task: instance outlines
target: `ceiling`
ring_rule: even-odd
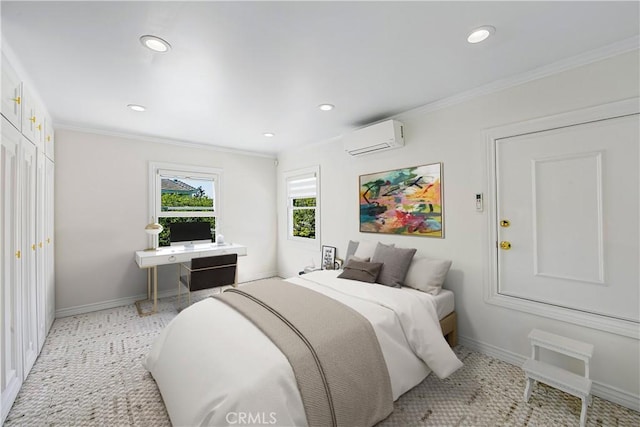
[[[1,2],[2,38],[19,58],[57,125],[204,144],[270,154],[339,136],[355,128],[583,53],[639,35],[639,2],[183,2],[76,2]],[[167,40],[173,46],[167,54],[155,53],[143,47],[138,38],[149,33]],[[496,27],[494,36],[474,46],[465,40],[471,30],[484,24]],[[127,104],[143,104],[148,110],[141,113],[128,110]],[[324,112],[316,108],[323,103],[335,104],[335,110]],[[276,134],[271,139],[264,136],[265,131]]]

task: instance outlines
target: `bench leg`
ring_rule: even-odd
[[[527,378],[526,381],[527,381],[524,393],[524,401],[527,402],[529,401],[532,391],[533,385],[535,381],[535,380],[531,378]]]
[[[586,423],[586,418],[589,396],[581,398],[582,402],[582,406],[580,420],[580,427],[585,427]]]

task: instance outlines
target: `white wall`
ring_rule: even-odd
[[[459,331],[463,343],[512,362],[520,361],[530,353],[526,336],[532,328],[540,328],[596,344],[592,364],[592,377],[595,381],[594,393],[637,409],[640,392],[640,346],[637,340],[487,304],[482,296],[486,269],[484,252],[487,227],[486,213],[476,213],[474,195],[478,192],[487,193],[484,129],[546,116],[639,96],[639,54],[635,51],[470,100],[444,109],[430,112],[413,111],[397,117],[406,124],[406,146],[400,149],[354,158],[344,154],[340,140],[330,141],[306,148],[280,153],[278,170],[278,268],[281,276],[293,276],[313,258],[318,266],[321,253],[305,249],[286,239],[286,209],[282,172],[320,163],[322,204],[321,209],[322,244],[338,247],[338,256],[344,257],[348,240],[377,240],[396,243],[400,247],[416,247],[421,254],[454,260],[445,286],[455,292]],[[367,234],[359,232],[358,177],[362,174],[441,161],[444,165],[443,170],[445,230],[445,239]]]
[[[148,243],[144,228],[150,219],[148,196],[149,162],[167,162],[221,168],[223,173],[220,205],[223,212],[219,224],[226,241],[248,246],[248,256],[239,258],[239,282],[272,276],[276,274],[276,217],[275,213],[276,173],[275,159],[269,158],[195,148],[67,130],[56,130],[55,211],[56,265],[56,308],[59,314],[71,314],[78,310],[116,305],[146,293],[146,270],[140,270],[134,262],[134,251],[146,248]],[[177,290],[175,266],[159,267],[159,291]]]

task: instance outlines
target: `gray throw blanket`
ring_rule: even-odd
[[[302,399],[309,426],[371,426],[387,417],[394,410],[390,379],[380,346],[372,326],[364,317],[349,307],[315,291],[278,280],[273,280],[231,289],[216,297],[235,309],[255,324],[286,356],[293,369]]]

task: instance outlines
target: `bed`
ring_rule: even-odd
[[[182,311],[161,333],[144,362],[145,367],[153,376],[160,390],[173,425],[226,425],[238,423],[240,416],[250,414],[254,424],[293,426],[308,425],[302,400],[291,365],[281,351],[250,321],[217,298],[207,298]],[[452,291],[443,290],[436,296],[408,288],[395,288],[338,278],[339,271],[323,270],[288,279],[288,283],[320,293],[355,310],[371,323],[380,346],[389,375],[393,400],[417,385],[433,371],[442,379],[463,365],[449,348],[456,340],[454,300]]]

